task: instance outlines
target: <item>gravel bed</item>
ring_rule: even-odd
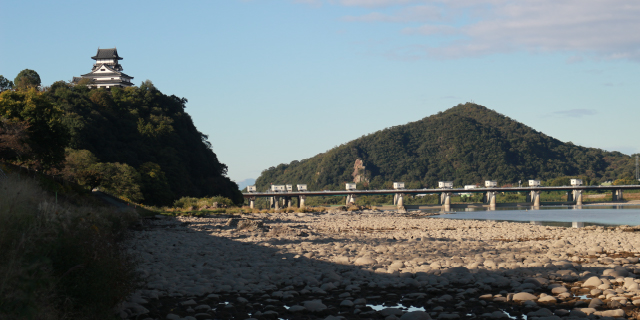
[[[366,210],[351,212],[249,214],[238,217],[161,217],[145,219],[143,229],[136,232],[128,244],[129,249],[140,261],[139,272],[146,280],[146,287],[133,295],[116,310],[122,318],[141,319],[396,319],[538,319],[619,318],[640,319],[640,264],[640,228],[626,226],[571,228],[543,226],[523,223],[467,220],[435,219],[421,214]]]

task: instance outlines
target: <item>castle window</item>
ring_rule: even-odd
[[[105,69],[101,69],[101,71],[105,71]]]

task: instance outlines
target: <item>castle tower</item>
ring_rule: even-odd
[[[134,84],[130,81],[134,78],[122,72],[123,69],[119,62],[123,58],[118,55],[116,47],[110,49],[98,49],[97,54],[91,58],[96,61],[90,73],[85,74],[80,77],[74,77],[72,81],[73,83],[77,83],[83,79],[90,79],[90,83],[89,86],[100,88],[123,87],[128,87]]]

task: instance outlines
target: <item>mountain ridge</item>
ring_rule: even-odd
[[[393,181],[403,181],[415,187],[432,186],[440,180],[452,180],[458,185],[476,183],[488,179],[497,180],[503,183],[515,183],[519,180],[538,179],[550,179],[561,176],[584,176],[586,180],[598,181],[615,179],[621,176],[632,175],[632,158],[619,152],[612,152],[565,143],[488,108],[472,103],[465,103],[413,122],[380,130],[353,140],[310,158],[265,169],[255,183],[261,191],[271,183],[307,183],[311,189],[337,189],[344,183],[360,179],[364,187],[378,188]],[[357,160],[361,160],[363,168],[358,169]]]

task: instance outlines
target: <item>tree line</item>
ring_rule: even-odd
[[[91,189],[98,188],[127,199],[151,205],[168,205],[182,197],[224,196],[239,204],[243,200],[236,184],[227,177],[227,166],[218,160],[211,147],[208,136],[197,130],[189,114],[185,111],[187,99],[164,94],[148,80],[139,85],[125,88],[115,87],[109,89],[93,88],[85,83],[75,84],[58,81],[47,87],[42,87],[38,73],[29,69],[21,71],[12,82],[0,75],[0,160],[65,177]]]

